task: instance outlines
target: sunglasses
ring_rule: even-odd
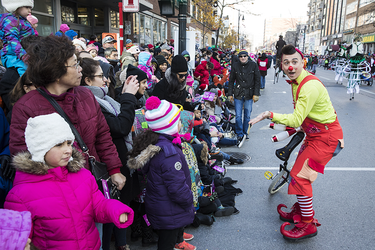
[[[188,76],[188,73],[184,74],[177,74],[180,79],[181,79]]]
[[[239,58],[244,58],[248,56],[246,56],[239,56]]]

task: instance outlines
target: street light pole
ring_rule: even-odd
[[[186,31],[187,13],[187,1],[185,0],[179,0],[179,13],[178,17],[179,23],[179,54],[181,54],[185,49],[186,51]]]
[[[240,49],[240,19],[241,15],[240,14],[240,10],[238,10],[238,46]]]

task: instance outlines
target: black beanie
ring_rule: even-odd
[[[145,79],[147,79],[147,74],[145,72],[138,68],[130,64],[129,64],[127,68],[126,76],[129,77],[131,75],[135,75],[139,76],[137,78],[137,80],[140,82]]]
[[[167,63],[168,66],[168,61],[166,60],[164,56],[160,55],[158,55],[154,58],[157,60],[159,66],[163,64],[163,63]]]
[[[186,72],[188,71],[188,68],[186,60],[183,55],[176,55],[173,59],[171,64],[171,70],[173,73]]]

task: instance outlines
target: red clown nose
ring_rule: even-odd
[[[291,66],[289,66],[288,70],[291,71],[293,70],[293,67]]]

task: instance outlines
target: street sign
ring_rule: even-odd
[[[123,2],[123,12],[138,12],[139,10],[139,0],[125,0],[121,1]]]

